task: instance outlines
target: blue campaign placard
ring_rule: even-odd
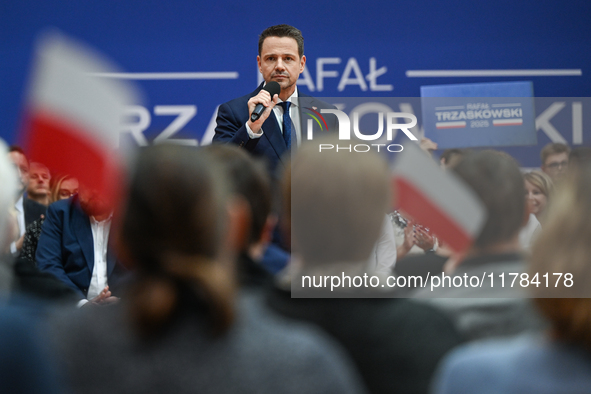
[[[440,149],[453,148],[480,147],[515,146],[537,145],[532,81],[520,82],[492,83],[421,86],[421,98],[422,114],[425,136],[437,143]]]

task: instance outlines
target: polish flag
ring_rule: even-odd
[[[125,107],[137,103],[135,89],[124,81],[90,76],[95,73],[115,72],[115,68],[100,55],[79,43],[58,34],[53,34],[43,38],[38,46],[26,110],[21,142],[31,161],[44,163],[53,173],[73,175],[81,184],[100,193],[109,205],[113,207],[121,190],[123,170],[121,154],[118,150],[120,122]]]
[[[392,168],[396,190],[396,206],[422,225],[430,228],[435,235],[458,253],[466,251],[480,232],[485,223],[487,215],[486,209],[476,194],[463,181],[450,171],[443,171],[417,144],[409,143],[404,146],[403,152],[398,154]]]

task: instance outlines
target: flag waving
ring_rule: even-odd
[[[35,55],[35,63],[25,113],[24,125],[21,136],[23,145],[31,161],[43,163],[54,173],[65,174],[78,178],[80,184],[101,194],[105,200],[113,206],[120,191],[122,176],[120,154],[117,150],[119,139],[119,124],[124,108],[138,101],[133,87],[124,81],[95,77],[90,74],[114,72],[114,67],[100,55],[79,43],[58,34],[52,34],[42,38]]]
[[[407,213],[424,226],[429,227],[435,235],[457,252],[462,252],[468,249],[484,225],[487,215],[486,209],[476,194],[460,179],[450,171],[444,171],[414,143],[405,144],[403,153],[398,154],[393,166],[394,180],[397,192],[397,207]]]

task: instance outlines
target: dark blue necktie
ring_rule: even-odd
[[[284,112],[283,117],[283,136],[288,150],[291,149],[292,141],[292,123],[291,118],[289,113],[289,109],[291,104],[290,102],[282,102],[278,104],[282,106]]]

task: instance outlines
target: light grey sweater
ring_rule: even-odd
[[[238,318],[229,332],[216,340],[209,335],[201,313],[185,313],[159,341],[148,343],[139,340],[130,329],[124,315],[126,309],[121,306],[93,310],[57,320],[53,325],[55,344],[62,361],[61,367],[74,393],[251,393],[355,393],[364,392],[361,382],[346,356],[337,345],[312,328],[280,319],[264,309],[258,299],[244,296],[239,303]]]

